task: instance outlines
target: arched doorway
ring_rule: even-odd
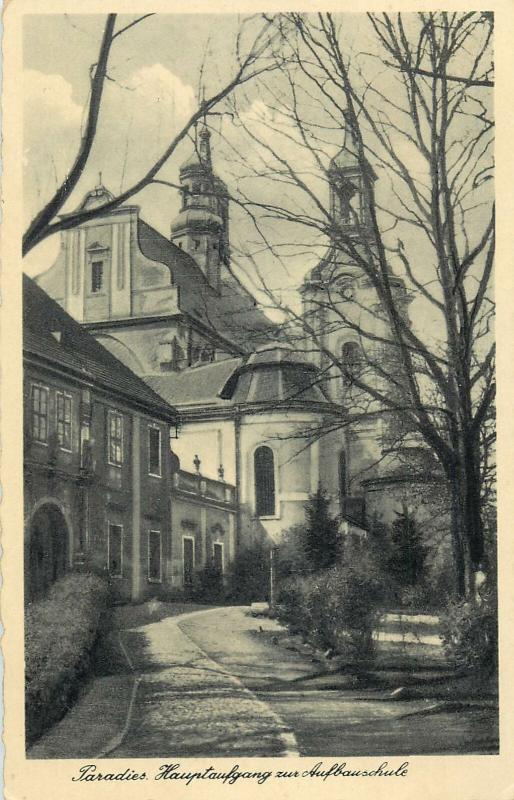
[[[28,543],[26,571],[27,579],[26,592],[28,600],[34,600],[44,595],[55,581],[65,573],[69,563],[69,531],[63,515],[57,506],[49,503],[38,508],[33,517],[30,524]]]

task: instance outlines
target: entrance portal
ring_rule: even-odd
[[[45,595],[52,583],[65,573],[69,562],[69,534],[66,522],[60,510],[52,504],[45,504],[36,511],[31,523],[28,545],[26,569],[26,594],[27,600],[33,600]]]

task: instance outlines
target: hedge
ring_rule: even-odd
[[[25,615],[25,698],[26,740],[29,745],[48,728],[62,717],[76,698],[81,683],[90,670],[95,646],[110,603],[109,585],[103,578],[89,574],[69,573],[54,584],[45,598],[29,605]]]

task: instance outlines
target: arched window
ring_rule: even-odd
[[[256,514],[258,517],[275,516],[275,474],[274,457],[273,452],[270,447],[264,446],[260,446],[255,450],[254,457],[255,506]]]
[[[342,347],[341,356],[343,371],[343,381],[345,386],[349,386],[353,383],[353,379],[356,377],[360,361],[360,352],[359,345],[355,342],[350,341],[344,343]]]

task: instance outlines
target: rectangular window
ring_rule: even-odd
[[[32,385],[31,390],[31,430],[33,439],[41,443],[47,443],[48,439],[48,400],[49,392],[48,388],[36,385]]]
[[[148,427],[148,451],[149,473],[154,476],[161,476],[161,432],[159,428],[154,426]]]
[[[108,411],[108,463],[115,466],[121,466],[123,462],[123,418],[121,414],[113,411]]]
[[[213,543],[213,555],[214,567],[219,576],[223,575],[223,543]]]
[[[61,449],[71,451],[72,447],[72,397],[64,392],[56,392],[56,428],[58,444]]]
[[[122,526],[120,525],[109,523],[108,532],[108,569],[111,576],[116,577],[122,577],[123,568],[122,559],[123,555],[122,538]]]
[[[183,537],[183,566],[184,588],[191,588],[193,584],[194,570],[194,539],[190,537]]]
[[[91,267],[91,293],[99,293],[102,289],[103,279],[103,275],[104,261],[93,261]]]
[[[161,531],[150,530],[148,534],[148,581],[153,582],[160,583],[162,579],[161,567],[162,559],[162,550]]]

